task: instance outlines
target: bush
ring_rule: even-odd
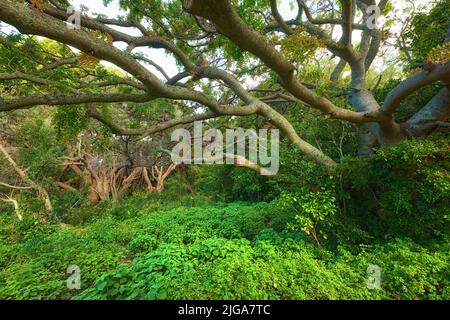
[[[442,238],[450,229],[450,210],[448,206],[450,199],[449,161],[450,155],[446,140],[415,139],[417,140],[405,141],[395,147],[379,149],[373,158],[365,161],[350,159],[340,167],[342,179],[343,191],[338,194],[341,204],[341,221],[351,220],[353,226],[358,226],[372,235],[381,239],[388,235],[400,235],[413,238],[417,241],[422,241]]]
[[[315,248],[311,245],[288,236],[282,236],[272,232],[272,238],[251,242],[245,239],[233,240],[213,237],[193,244],[164,244],[154,251],[133,261],[130,266],[124,266],[99,278],[94,286],[76,297],[76,299],[252,299],[433,299],[449,299],[449,250],[442,250],[435,252],[420,248],[409,241],[398,241],[363,248],[358,255],[353,255],[341,247],[337,253]],[[368,276],[367,269],[370,264],[378,264],[381,268],[382,287],[377,290],[369,290],[367,286]]]
[[[123,204],[115,206],[105,203],[103,208],[89,211],[96,219],[92,222],[80,227],[59,226],[47,223],[43,224],[34,219],[26,219],[21,222],[4,220],[1,225],[0,260],[0,299],[66,299],[77,293],[66,288],[67,268],[71,265],[77,265],[82,269],[82,289],[89,288],[100,275],[129,262],[135,257],[151,253],[162,246],[191,244],[206,240],[215,236],[225,237],[229,239],[252,238],[268,225],[281,231],[290,219],[288,215],[278,216],[269,204],[237,204],[226,206],[199,208],[191,208],[183,207],[166,211],[153,211],[160,204],[148,200],[140,201],[135,197]],[[103,211],[102,216],[96,210]]]
[[[304,232],[285,228],[290,223],[294,223],[297,213],[292,210],[284,210],[273,203],[236,203],[211,207],[182,207],[163,210],[159,197],[154,199],[132,197],[120,205],[105,204],[92,212],[97,218],[85,225],[76,227],[38,223],[31,219],[11,223],[4,216],[1,221],[0,254],[0,299],[262,299],[449,299],[450,247],[444,238],[426,247],[405,239],[391,239],[373,242],[369,245],[340,246],[334,249],[325,242],[326,246],[316,247]],[[322,206],[332,209],[328,191],[316,195],[307,193],[303,200],[294,204],[311,216]],[[66,286],[66,271],[69,265],[78,265],[81,270],[82,291],[68,290]],[[371,265],[381,266],[382,285],[380,290],[369,290],[367,268]]]

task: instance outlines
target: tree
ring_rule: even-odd
[[[167,1],[156,0],[120,1],[121,6],[128,11],[128,16],[113,19],[100,15],[93,17],[83,14],[81,20],[81,30],[67,27],[69,2],[63,0],[33,1],[4,0],[0,8],[0,20],[17,29],[21,33],[0,37],[1,44],[10,55],[14,52],[22,54],[24,58],[19,68],[4,64],[0,79],[10,85],[26,82],[31,87],[12,98],[0,100],[0,112],[31,108],[40,105],[56,106],[73,105],[85,108],[86,114],[108,126],[115,134],[127,136],[149,136],[170,128],[195,121],[235,116],[241,117],[257,115],[281,130],[296,148],[325,166],[332,167],[337,163],[322,151],[300,137],[290,122],[273,106],[273,100],[301,102],[304,106],[321,111],[323,119],[334,119],[366,125],[369,131],[364,140],[366,149],[375,143],[383,146],[396,144],[404,139],[427,134],[441,126],[448,126],[447,120],[450,113],[450,92],[449,33],[439,50],[438,58],[428,60],[417,73],[405,79],[388,94],[383,104],[379,104],[367,86],[367,75],[377,55],[387,30],[382,30],[373,23],[374,12],[387,10],[388,0],[381,0],[377,6],[374,0],[347,0],[329,1],[324,6],[322,1],[295,1],[298,16],[286,22],[278,11],[276,0],[199,0]],[[338,80],[346,66],[350,67],[351,79],[347,87],[341,89],[347,93],[349,106],[338,106],[324,94],[319,93],[317,85],[303,82],[301,68],[305,59],[322,49],[339,59],[331,76],[332,81]],[[105,114],[100,107],[125,102],[135,107],[144,105],[152,107],[160,100],[182,102],[183,115],[152,126],[136,127]],[[443,89],[405,123],[397,123],[393,114],[405,98],[417,91],[436,82],[443,82]],[[161,66],[135,51],[140,47],[162,48],[175,57],[181,72],[174,77],[169,77]],[[41,48],[35,35],[58,42],[60,55],[49,55]],[[129,76],[108,71],[98,65],[99,60],[108,61],[126,72]],[[249,88],[247,78],[265,79],[255,88]],[[116,28],[121,27],[139,30],[140,36],[133,36]],[[161,75],[161,79],[142,63],[151,64]],[[127,43],[127,48],[123,50],[113,45],[119,42]],[[333,32],[339,27],[342,31],[338,40]],[[78,49],[81,53],[75,54],[68,46]],[[271,79],[275,79],[268,88],[264,84]],[[197,113],[198,106],[205,112]]]

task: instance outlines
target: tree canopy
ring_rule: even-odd
[[[318,110],[317,116],[323,119],[336,119],[366,126],[368,130],[360,150],[369,149],[375,144],[391,145],[410,137],[426,135],[437,128],[447,125],[449,98],[448,86],[450,74],[448,47],[448,1],[444,1],[430,18],[440,31],[429,37],[423,28],[428,18],[414,17],[414,27],[410,28],[410,44],[396,46],[408,53],[408,45],[416,46],[416,51],[409,54],[419,67],[412,75],[401,75],[402,81],[389,92],[383,101],[377,101],[368,83],[368,77],[389,33],[389,27],[373,23],[378,11],[386,18],[395,8],[385,0],[378,2],[367,0],[318,2],[314,1],[292,1],[292,10],[298,11],[295,19],[285,21],[279,11],[277,1],[231,1],[227,0],[201,1],[119,1],[126,14],[118,17],[90,16],[84,11],[81,16],[81,29],[67,27],[69,2],[40,0],[26,1],[5,0],[0,8],[0,20],[20,31],[2,34],[2,70],[0,80],[14,87],[15,97],[0,100],[0,111],[4,112],[42,105],[65,106],[86,110],[86,115],[105,124],[117,135],[146,136],[197,120],[257,115],[281,130],[297,149],[326,166],[334,166],[336,161],[301,136],[277,108],[280,102],[295,102],[298,109],[310,108]],[[405,99],[421,89],[437,83],[441,83],[441,90],[405,121],[396,120],[395,113]],[[154,126],[151,121],[138,121],[134,116],[124,120],[113,115],[120,114],[119,103],[128,103],[133,110],[140,110],[154,119],[163,105],[171,114],[170,121]],[[169,78],[163,67],[139,52],[141,47],[163,49],[176,60],[180,74]],[[329,82],[308,75],[308,65],[314,60],[329,67],[320,76],[329,77]],[[348,99],[337,102],[332,93],[337,91]],[[115,67],[106,67],[98,61],[107,61]],[[349,69],[349,76],[343,77],[343,71]],[[423,29],[421,37],[415,29]],[[440,53],[433,55],[432,48]]]

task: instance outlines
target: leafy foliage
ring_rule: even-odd
[[[449,299],[449,244],[421,246],[407,239],[386,240],[368,245],[349,247],[340,246],[335,250],[318,248],[299,232],[283,231],[293,214],[280,218],[281,209],[269,204],[236,204],[220,207],[188,207],[156,212],[152,208],[161,206],[156,199],[149,201],[136,196],[121,205],[98,209],[90,214],[98,217],[95,221],[80,227],[64,227],[37,224],[31,219],[12,225],[3,219],[0,246],[1,258],[0,285],[0,297],[6,299],[133,299],[370,299]],[[82,293],[66,289],[67,267],[75,263],[81,267]],[[372,263],[382,268],[382,290],[368,290],[366,269]],[[127,210],[135,210],[124,216]]]
[[[41,201],[33,190],[9,188],[3,181],[20,186],[20,180],[4,157],[0,155],[0,194],[17,200],[18,208],[0,201],[0,299],[399,299],[450,299],[450,168],[448,132],[441,130],[425,138],[406,140],[394,146],[375,149],[373,157],[357,158],[358,135],[367,131],[363,126],[320,118],[320,113],[299,102],[274,102],[273,109],[284,116],[300,136],[341,164],[332,169],[321,166],[304,156],[283,136],[280,147],[280,172],[276,177],[268,178],[234,166],[180,166],[167,183],[163,194],[154,194],[131,187],[120,202],[103,201],[94,206],[87,201],[89,177],[68,172],[67,155],[78,153],[78,141],[85,139],[90,150],[101,155],[96,163],[108,160],[115,151],[128,160],[121,169],[126,172],[141,164],[131,161],[129,144],[145,141],[160,143],[159,147],[142,151],[142,157],[161,158],[165,133],[141,139],[116,136],[105,126],[90,121],[85,112],[94,107],[106,120],[118,120],[128,129],[153,127],[200,109],[197,104],[160,99],[142,103],[60,106],[56,109],[36,108],[27,113],[22,110],[0,115],[0,138],[12,147],[8,149],[29,177],[50,191],[55,219],[48,221]],[[117,93],[135,93],[137,88],[123,83],[130,79],[120,72],[102,65],[98,59],[86,53],[75,53],[67,46],[51,41],[12,32],[4,36],[0,50],[0,73],[23,72],[41,79],[36,83],[19,79],[3,81],[0,90],[0,99],[40,94],[42,81],[49,92],[73,93],[74,85],[80,85],[87,93],[100,94],[110,91],[108,82],[123,82],[115,87]],[[273,92],[276,101],[280,93],[280,79],[251,55],[219,33],[213,37],[207,29],[216,27],[183,12],[178,1],[146,0],[119,0],[120,6],[127,12],[118,21],[145,21],[145,33],[161,36],[173,35],[173,43],[194,62],[222,64],[240,80],[245,76],[259,82],[258,99]],[[267,38],[297,67],[306,86],[313,82],[315,91],[341,108],[351,109],[341,87],[350,81],[344,72],[340,81],[331,82],[329,76],[335,64],[320,56],[324,43],[297,27],[292,35],[281,38],[277,32]],[[424,62],[445,63],[449,59],[448,45],[442,45],[448,29],[449,0],[441,0],[429,13],[416,15],[404,36],[412,51],[411,68]],[[260,33],[266,33],[270,3],[266,0],[232,0],[237,12],[248,25]],[[394,118],[405,122],[443,88],[437,83],[417,91],[402,102]],[[389,79],[383,79],[375,69],[369,71],[375,97],[381,104],[403,78],[396,65],[388,68]],[[212,119],[208,124],[219,127],[273,128],[273,123],[256,114],[248,117],[230,117],[225,121]],[[198,87],[222,104],[235,105],[235,97],[230,98],[227,85],[221,90],[211,81],[204,79],[196,84],[189,82],[182,85],[188,88]],[[82,290],[69,290],[66,284],[70,264],[81,267]],[[381,267],[382,284],[380,290],[369,290],[367,268],[372,265]],[[75,60],[70,67],[41,68],[54,62],[57,56]],[[90,32],[91,36],[112,45],[112,36],[102,32]],[[199,52],[185,37],[200,38]],[[30,4],[40,10],[47,2],[34,0]],[[67,181],[70,191],[63,191],[62,181]],[[136,53],[132,58],[145,59],[144,53]],[[323,2],[311,1],[315,10]],[[180,71],[184,71],[181,61],[175,59]],[[318,19],[336,18],[325,14]],[[392,3],[384,11],[395,10]],[[142,186],[144,181],[137,179],[136,185]]]
[[[436,238],[448,232],[449,218],[448,198],[449,190],[449,157],[447,141],[443,140],[421,140],[405,141],[396,147],[379,149],[375,158],[365,162],[350,160],[341,169],[353,172],[343,177],[343,182],[347,189],[341,196],[345,196],[346,213],[354,217],[359,216],[358,220],[369,230],[380,237],[385,236],[387,232],[407,235],[416,239]]]
[[[298,61],[304,61],[310,59],[319,48],[324,47],[324,44],[317,38],[311,36],[307,34],[304,28],[299,27],[295,29],[294,34],[289,36],[285,38],[281,41],[282,50],[286,57],[293,59],[298,59]]]
[[[436,48],[442,44],[447,35],[448,29],[448,18],[450,14],[450,1],[446,0],[439,0],[429,13],[419,13],[414,16],[411,28],[405,32],[404,37],[412,40],[411,43],[413,58],[420,61],[426,61],[426,57],[432,49]]]

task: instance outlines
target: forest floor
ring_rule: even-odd
[[[435,243],[426,247],[404,238],[393,238],[380,242],[363,245],[318,247],[301,233],[286,231],[286,225],[293,218],[290,212],[281,213],[269,203],[235,203],[219,205],[201,204],[193,202],[180,206],[168,205],[142,197],[134,197],[119,205],[107,203],[91,210],[80,209],[75,216],[84,216],[85,221],[70,225],[43,223],[25,217],[24,221],[11,223],[11,216],[2,216],[0,223],[0,299],[450,299],[450,246],[446,243]],[[80,279],[80,289],[75,288]]]

